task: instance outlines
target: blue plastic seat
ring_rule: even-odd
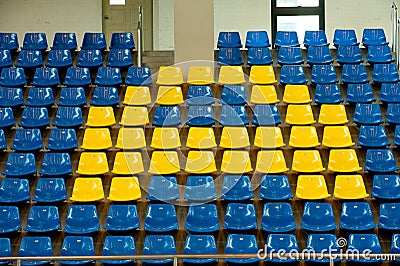
[[[364,60],[361,53],[359,46],[355,46],[351,45],[347,46],[341,44],[338,48],[337,57],[336,59],[337,63],[342,64],[359,64],[363,63]]]
[[[339,86],[336,84],[317,84],[316,88],[314,101],[318,104],[336,104],[341,103],[343,102],[343,98],[341,94]]]
[[[292,234],[271,234],[267,236],[265,248],[269,251],[269,254],[278,254],[278,252],[283,252],[283,254],[290,254],[288,253],[294,254],[294,252],[299,252],[296,236]],[[294,257],[284,258],[274,258],[267,255],[266,261],[273,263],[292,263],[298,261],[298,259]]]
[[[336,83],[339,81],[338,80],[335,68],[331,65],[312,65],[311,83],[318,84],[331,84]]]
[[[49,126],[50,123],[48,111],[45,107],[33,107],[27,106],[23,111],[19,125],[19,126],[27,128],[39,128]]]
[[[396,231],[400,230],[400,214],[399,216],[400,208],[400,203],[383,203],[381,204],[380,205],[380,210],[378,227],[381,229]]]
[[[362,43],[362,44],[366,47],[378,45],[387,45],[388,43],[386,39],[386,36],[383,28],[366,28],[363,30]]]
[[[279,31],[276,33],[275,44],[274,42],[276,48],[283,47],[287,46],[286,47],[290,46],[291,47],[295,46],[299,46],[298,35],[297,37],[297,32],[293,31]]]
[[[0,206],[0,234],[7,234],[15,232],[21,230],[21,226],[19,210],[17,206]]]
[[[400,104],[394,103],[390,103],[387,105],[386,116],[386,122],[392,124],[400,124]]]
[[[52,88],[48,87],[30,87],[28,95],[27,100],[25,103],[26,106],[39,107],[48,107],[55,104],[53,103],[55,102]]]
[[[142,255],[158,255],[162,258],[162,255],[176,255],[176,249],[175,242],[173,236],[169,235],[147,235],[144,241],[144,245]],[[140,260],[146,264],[152,264],[163,265],[168,263],[172,263],[173,259],[160,259],[156,260],[152,259]]]
[[[0,150],[6,150],[7,148],[6,137],[3,129],[0,129]]]
[[[129,50],[135,49],[134,37],[132,33],[133,32],[115,32],[117,33],[113,33],[111,39],[110,49],[131,49]]]
[[[66,236],[63,242],[60,254],[60,256],[95,256],[95,252],[93,238],[89,236]],[[61,260],[57,262],[63,265],[82,265],[91,263],[94,260],[90,259],[85,260]]]
[[[190,105],[188,111],[188,115],[186,124],[189,126],[209,126],[214,125],[215,122],[213,109],[211,106],[195,105]],[[214,101],[214,98],[211,99]]]
[[[14,204],[29,201],[30,197],[29,187],[29,183],[27,179],[15,178],[10,178],[4,178],[0,186],[0,203]]]
[[[47,177],[45,178],[39,178],[37,182],[35,191],[32,200],[41,203],[53,203],[60,202],[66,200],[67,195],[65,182],[63,178],[51,178]]]
[[[396,175],[374,175],[372,189],[372,196],[378,199],[387,200],[396,200],[400,199],[400,176]]]
[[[245,86],[237,85],[224,85],[222,89],[221,97],[220,99],[222,104],[235,105],[243,105],[247,103],[246,88]]]
[[[18,253],[18,257],[52,257],[53,255],[52,247],[51,238],[47,236],[27,236],[22,238]],[[50,263],[52,261],[40,260],[34,261],[21,261],[21,265],[45,265]]]
[[[382,118],[382,115],[380,111],[380,106],[377,104],[373,104],[357,103],[356,106],[353,119],[354,122],[361,125],[378,125],[384,122]]]
[[[371,103],[375,101],[371,85],[367,83],[363,83],[365,84],[349,84],[347,90],[346,101],[349,103]]]
[[[98,70],[97,75],[95,80],[95,84],[101,86],[118,86],[122,84],[122,80],[121,73],[119,68],[107,67],[100,67]]]
[[[334,231],[337,227],[335,223],[335,219],[333,211],[332,205],[328,203],[312,202],[305,202],[301,225],[302,229],[307,231],[316,232],[325,232]]]
[[[131,231],[139,228],[140,224],[139,225],[139,220],[138,213],[136,205],[110,205],[109,210],[108,208],[108,213],[105,226],[103,228],[108,231],[122,232]]]
[[[388,64],[394,62],[394,57],[393,59],[391,48],[387,45],[372,45],[368,47],[368,51],[366,59],[369,64]]]
[[[366,155],[366,159],[364,169],[368,171],[382,173],[386,173],[393,172],[398,170],[394,156],[391,150],[387,149],[368,149]]]
[[[213,97],[212,90],[211,86],[206,85],[208,86],[189,86],[188,91],[188,93],[186,103],[189,105],[210,105],[214,103],[215,102],[215,98]]]
[[[229,234],[226,241],[225,254],[257,254],[258,248],[256,237],[254,235],[234,234]],[[249,264],[258,262],[261,259],[257,258],[228,258],[224,260],[228,263],[239,264],[249,265]]]
[[[400,234],[393,234],[392,237],[392,239],[390,251],[391,254],[400,254]],[[396,258],[395,261],[398,262],[400,261],[400,259],[398,258]]]
[[[368,83],[369,81],[365,66],[363,65],[354,65],[346,64],[344,65],[343,66],[342,73],[341,82],[346,84],[349,83]]]
[[[12,67],[13,63],[11,54],[9,50],[0,50],[0,68]]]
[[[349,254],[367,254],[365,253],[374,254],[382,254],[382,251],[378,236],[375,234],[350,234],[348,241],[348,250]],[[353,261],[359,263],[372,263],[381,261],[382,260],[374,257],[369,258],[365,258],[362,256],[354,256],[353,258],[351,255],[348,261]]]
[[[131,236],[106,236],[102,250],[102,256],[129,256],[136,255],[136,250],[134,238]],[[108,265],[117,265],[131,263],[135,260],[100,260],[103,264]]]
[[[273,63],[273,61],[270,50],[268,47],[250,47],[249,49],[248,47],[247,64],[250,65],[269,65]]]
[[[157,106],[155,109],[154,113],[153,126],[167,127],[171,127],[179,125],[181,121],[180,111],[178,106]]]
[[[215,240],[214,236],[210,235],[187,235],[184,247],[184,254],[189,255],[213,254],[217,254],[217,249]],[[202,264],[206,264],[216,262],[217,259],[213,258],[205,259],[200,258],[198,259],[183,259],[184,264],[185,263],[197,265]]]
[[[0,256],[3,257],[12,257],[12,252],[11,243],[9,238],[0,238]],[[9,262],[7,261],[1,261],[0,264],[3,265],[9,264]]]
[[[254,205],[253,204],[235,203],[228,203],[224,219],[223,228],[234,231],[239,231],[252,230],[257,229],[257,222]]]
[[[205,234],[214,232],[219,231],[218,213],[216,205],[212,204],[202,204],[200,205],[190,205],[189,207],[187,217],[186,215],[185,229],[191,233]]]
[[[61,229],[60,220],[58,209],[56,206],[32,206],[29,213],[26,226],[23,230],[32,233],[47,233],[55,231]]]
[[[46,34],[42,32],[37,32],[39,33],[25,33],[23,42],[23,46],[22,49],[27,50],[38,50],[42,51],[47,49],[48,47],[47,39]]]
[[[87,103],[86,100],[85,91],[83,87],[63,87],[61,90],[58,103],[59,106],[64,106],[79,107],[84,105]]]
[[[14,140],[13,144],[10,148],[13,150],[21,152],[30,152],[37,151],[43,148],[43,144],[41,131],[38,129],[17,129],[14,136]]]
[[[306,250],[310,252],[309,254],[321,254],[327,251],[329,251],[331,255],[340,254],[340,247],[337,239],[334,234],[310,234],[307,239]],[[310,258],[306,258],[306,261],[317,263],[321,263],[328,264],[331,260],[328,258],[323,258],[316,256],[310,256]],[[333,262],[338,262],[342,260],[340,258],[336,258]]]
[[[221,65],[242,65],[244,61],[243,60],[241,53],[240,48],[220,48],[218,51],[218,64]]]
[[[52,50],[75,50],[77,49],[77,45],[76,34],[72,32],[57,32],[59,33],[55,33],[53,41]]]
[[[317,31],[305,31],[304,39],[303,43],[305,47],[316,46],[328,46],[329,44],[324,30],[319,30]]]
[[[48,139],[48,144],[46,148],[52,151],[67,151],[72,150],[78,147],[77,139],[75,130],[73,129],[62,129],[54,128],[50,131],[50,135]]]
[[[395,128],[394,139],[394,143],[397,147],[398,146],[400,145],[400,126],[398,125],[397,124]]]
[[[65,128],[69,128],[78,127],[82,125],[82,111],[80,107],[76,107],[60,106],[57,111],[55,119],[52,124],[54,126]]]
[[[87,50],[82,50],[79,52],[77,65],[78,67],[87,68],[97,68],[103,65],[103,60],[101,50],[89,49]]]
[[[93,233],[99,230],[99,222],[97,210],[95,205],[70,205],[68,209],[67,214],[64,232],[68,234],[80,235]]]
[[[390,145],[388,141],[387,135],[383,126],[374,126],[362,125],[360,128],[358,139],[358,145],[359,145],[366,148],[381,148]]]
[[[335,46],[346,45],[346,46],[353,45],[357,45],[360,43],[357,41],[357,37],[354,29],[335,29],[334,35],[333,42]]]
[[[370,205],[366,202],[344,202],[342,205],[342,212],[340,218],[340,228],[353,231],[360,231],[371,230],[376,227]]]
[[[152,176],[150,180],[150,183],[148,188],[148,192],[147,199],[157,201],[171,201],[176,200],[179,198],[179,194],[177,182],[176,177],[172,176]]]
[[[241,176],[239,175],[226,175],[223,180],[222,189],[222,193],[221,198],[227,201],[240,201],[249,200],[254,197],[253,190],[252,190],[250,178],[246,175]]]
[[[72,173],[72,168],[71,161],[69,153],[55,153],[51,152],[49,153],[45,153],[43,157],[41,168],[39,172],[39,174],[46,176],[60,176],[67,175]]]
[[[246,35],[246,40],[245,47],[248,48],[253,48],[270,47],[271,45],[269,39],[268,33],[265,31],[259,30],[261,31],[248,31]]]
[[[60,84],[60,82],[57,68],[36,68],[33,80],[32,85],[41,87],[56,86]]]
[[[24,96],[21,88],[14,88],[0,87],[0,107],[19,107],[23,105],[24,103]]]
[[[387,103],[400,103],[400,84],[398,83],[383,83],[381,87],[380,94],[381,101]]]
[[[255,105],[254,110],[253,109],[254,114],[252,120],[252,124],[258,126],[270,126],[277,125],[281,123],[280,114],[277,106],[275,105]]]
[[[36,173],[36,167],[35,158],[34,154],[30,153],[10,153],[7,160],[6,167],[2,174],[8,176],[27,176],[32,175]]]
[[[293,65],[300,64],[304,63],[304,61],[302,55],[301,48],[297,47],[281,47],[278,52],[278,63],[281,65]]]
[[[107,66],[109,67],[113,67],[122,68],[132,66],[132,54],[130,49],[124,49],[112,48],[108,54]]]
[[[291,205],[288,203],[266,203],[263,208],[263,214],[262,216],[261,227],[263,231],[275,233],[281,233],[293,231],[298,228],[294,220],[294,216]]]
[[[65,80],[64,84],[68,86],[75,87],[87,86],[91,84],[91,78],[90,73],[88,68],[74,68],[72,67],[67,69]]]
[[[118,89],[114,87],[103,87],[97,86],[94,90],[92,97],[92,100],[90,104],[93,106],[113,106],[118,104],[119,102]]]
[[[83,39],[81,48],[84,50],[91,49],[101,50],[105,50],[107,48],[105,35],[104,33],[86,32]]]
[[[151,233],[166,233],[174,231],[178,229],[178,223],[175,209],[174,205],[168,204],[149,204],[147,208],[146,215],[144,223],[144,231]]]
[[[249,123],[247,114],[245,106],[229,105],[223,105],[222,108],[220,120],[218,121],[221,125],[226,126],[243,126],[248,124]]]
[[[33,68],[42,67],[43,65],[42,55],[40,51],[38,50],[21,50],[18,56],[18,60],[16,64],[16,67],[27,68]]]
[[[23,68],[2,68],[1,70],[0,81],[0,85],[4,87],[22,87],[26,85],[26,78],[25,73]]]
[[[260,198],[269,201],[284,201],[289,199],[293,197],[293,196],[290,189],[290,184],[287,177],[284,175],[263,175],[260,187],[260,193],[259,191]]]
[[[374,67],[372,75],[372,80],[376,83],[392,83],[399,82],[399,75],[397,66],[394,64],[375,64]]]
[[[241,48],[242,46],[241,40],[239,32],[219,32],[218,40],[217,45],[218,48]]]
[[[280,83],[283,84],[290,84],[297,85],[295,84],[301,85],[307,83],[307,80],[304,71],[303,67],[300,65],[285,65],[281,67]]]
[[[308,48],[307,58],[307,62],[309,65],[322,64],[331,64],[333,61],[333,59],[330,52],[329,46],[312,46]]]
[[[144,67],[130,66],[128,70],[125,82],[126,85],[131,86],[144,86],[151,85],[152,83],[152,76],[151,71],[149,67]]]
[[[190,176],[187,178],[185,194],[184,198],[187,200],[192,201],[207,201],[213,200],[217,198],[216,190],[213,177],[211,176]]]
[[[70,50],[64,49],[66,50],[50,50],[48,56],[46,65],[47,67],[60,68],[67,68],[72,66],[72,56]]]
[[[16,33],[2,32],[0,34],[0,49],[8,50],[13,51],[17,50],[19,48],[19,44],[18,37]]]

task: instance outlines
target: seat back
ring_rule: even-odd
[[[188,230],[189,232],[204,233],[202,234],[214,232],[219,230],[218,215],[216,205],[212,204],[203,204],[199,205],[195,204],[196,205],[190,205],[186,219],[185,226],[185,230]]]
[[[28,68],[39,67],[43,66],[42,54],[41,53],[39,50],[21,50],[18,56],[18,60],[16,65],[17,67]]]
[[[55,50],[65,50],[63,49],[69,50],[73,50],[77,49],[77,47],[76,34],[72,32],[66,32],[62,33],[58,32],[60,33],[55,33],[53,41],[53,44],[52,49]]]
[[[249,177],[246,175],[240,176],[242,175],[225,175],[224,178],[222,188],[221,198],[228,201],[239,201],[248,200],[254,197],[254,196]]]
[[[23,42],[23,46],[22,49],[29,50],[46,50],[48,47],[46,33],[40,32],[36,33],[25,33]]]
[[[82,50],[79,52],[77,65],[78,67],[89,68],[99,67],[103,65],[103,60],[101,50],[92,49],[88,49],[86,50]]]
[[[17,206],[1,206],[0,209],[0,232],[4,234],[5,233],[10,233],[15,232],[21,229],[21,225],[20,218],[19,210]]]
[[[24,230],[33,233],[51,232],[52,231],[58,230],[61,228],[59,215],[57,206],[32,206],[29,212],[26,228],[25,226]]]
[[[248,48],[252,48],[267,47],[271,46],[269,39],[268,33],[265,31],[260,31],[262,30],[258,31],[248,31],[246,35],[246,40],[245,47]]]
[[[81,48],[84,50],[89,49],[95,49],[104,50],[107,48],[105,35],[104,33],[86,32],[84,35]]]
[[[241,40],[239,32],[219,32],[217,44],[218,49],[219,48],[241,48],[242,46]]]
[[[116,32],[118,33],[113,33],[111,37],[110,49],[131,49],[129,50],[135,49],[134,37],[132,33],[133,32]]]
[[[290,199],[293,196],[290,189],[290,185],[288,179],[285,175],[263,175],[262,178],[260,189],[260,198],[267,200],[271,200],[282,201]]]
[[[139,219],[136,205],[110,205],[108,210],[108,214],[106,220],[106,224],[103,228],[110,231],[126,231],[133,230],[139,228]]]
[[[60,84],[60,82],[57,68],[37,68],[35,72],[33,80],[32,85],[43,87],[51,86],[55,86]]]
[[[149,204],[147,208],[145,220],[144,225],[144,230],[151,232],[166,232],[173,231],[178,229],[178,225],[176,213],[174,206],[169,204]]]
[[[39,178],[37,183],[36,186],[35,192],[33,197],[32,200],[35,201],[42,203],[50,203],[57,202],[65,200],[67,195],[65,182],[63,178],[51,178],[48,177],[44,178]]]
[[[152,77],[151,72],[149,67],[141,67],[131,66],[133,67],[129,67],[127,74],[125,83],[126,85],[135,86],[143,86],[152,84]]]
[[[302,219],[301,226],[304,230],[315,232],[325,232],[335,230],[337,227],[335,223],[335,219],[333,211],[332,205],[328,203],[306,202],[304,208]]]
[[[19,43],[17,34],[15,33],[2,32],[1,34],[0,32],[0,49],[9,50],[17,50],[19,47]]]

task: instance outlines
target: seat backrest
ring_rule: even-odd
[[[36,186],[35,192],[33,197],[32,200],[42,203],[48,203],[57,202],[65,200],[67,195],[66,190],[65,182],[63,178],[51,178],[48,177],[44,178],[39,178],[37,183]]]
[[[59,50],[65,50],[63,49],[70,50],[74,50],[78,47],[77,46],[76,34],[72,32],[62,32],[64,33],[59,32],[54,34],[54,36],[52,49]]]
[[[236,48],[240,48],[243,46],[242,45],[239,32],[219,32],[218,40],[217,45],[218,48],[230,48],[228,47]]]
[[[245,44],[246,48],[257,47],[267,47],[271,46],[269,39],[268,33],[265,31],[259,30],[261,31],[248,31],[246,35],[246,42]]]
[[[96,49],[103,50],[107,48],[105,35],[104,33],[86,32],[83,39],[81,48],[85,50],[86,49]]]
[[[15,33],[1,32],[0,35],[0,49],[11,50],[17,50],[19,47],[19,43],[17,34]]]
[[[46,33],[40,32],[36,33],[25,33],[23,42],[23,46],[22,49],[31,50],[46,50],[48,47]]]
[[[131,49],[129,50],[135,49],[134,37],[133,36],[132,32],[116,32],[118,33],[113,33],[111,38],[110,49],[120,48],[121,49]]]
[[[212,204],[203,204],[199,205],[195,204],[189,206],[188,213],[186,218],[185,229],[192,232],[203,233],[208,233],[220,230],[219,229],[218,216],[216,205]]]
[[[242,175],[225,175],[224,178],[222,188],[221,197],[226,200],[231,201],[235,201],[248,200],[255,196],[254,195],[249,177],[246,175],[240,176]]]
[[[114,231],[126,231],[135,229],[139,228],[139,219],[136,205],[110,205],[108,210],[108,214],[106,220],[106,224],[103,229]]]
[[[126,85],[137,86],[141,86],[148,85],[152,84],[152,77],[151,72],[149,67],[144,67],[130,66],[128,70],[125,83]]]

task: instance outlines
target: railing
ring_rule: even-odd
[[[142,36],[143,30],[143,7],[139,5],[138,27],[137,28],[137,49],[138,53],[137,58],[137,64],[139,67],[142,66],[143,48],[143,34]]]
[[[398,66],[400,66],[400,60],[399,45],[399,41],[398,36],[399,38],[399,34],[400,26],[399,28],[400,20],[400,19],[398,15],[398,8],[396,2],[393,1],[392,6],[391,4],[391,9],[392,31],[392,52],[394,53],[396,60],[397,67]]]

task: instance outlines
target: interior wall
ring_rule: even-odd
[[[153,50],[174,50],[174,0],[153,0]]]

